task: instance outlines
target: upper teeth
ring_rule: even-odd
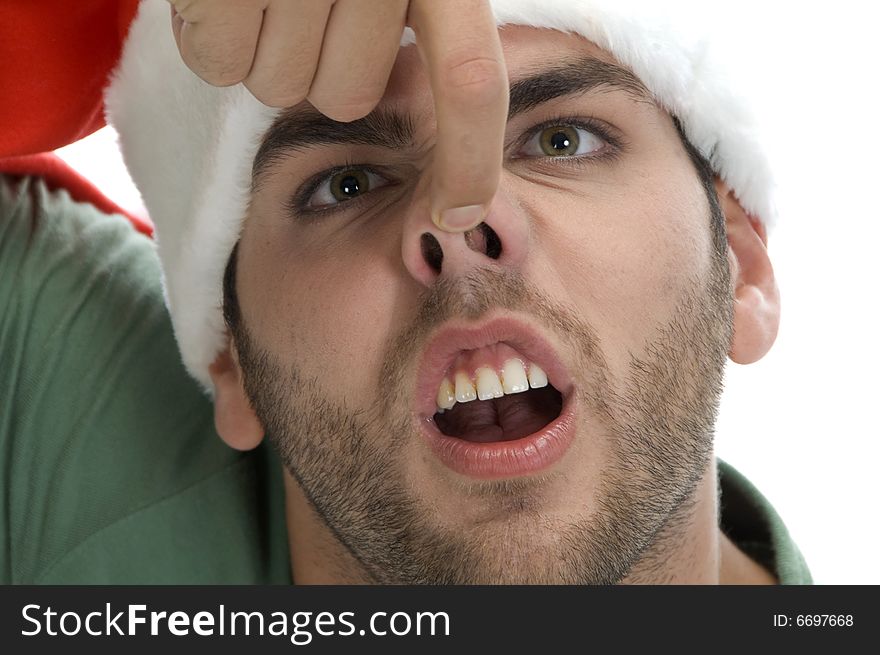
[[[477,370],[477,397],[481,400],[486,400],[500,397],[504,395],[501,381],[498,375],[493,369],[486,367],[482,367]]]
[[[476,399],[485,400],[526,391],[530,388],[539,388],[548,385],[547,375],[537,364],[529,363],[527,372],[521,360],[513,358],[505,362],[499,375],[493,368],[485,366],[478,368],[475,373],[475,385],[472,376],[464,371],[457,371],[454,376],[454,384],[447,376],[441,381],[436,398],[438,410],[442,412],[453,407],[456,402],[469,402]]]
[[[455,376],[455,400],[459,402],[468,402],[477,398],[476,393],[473,385],[469,377],[463,372],[458,372]]]

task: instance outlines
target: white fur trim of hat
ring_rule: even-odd
[[[279,112],[256,101],[242,85],[219,89],[202,82],[182,62],[172,35],[167,0],[142,0],[105,98],[109,123],[118,131],[124,160],[154,223],[158,252],[162,265],[165,296],[185,366],[210,394],[212,387],[208,368],[225,344],[226,334],[222,313],[222,279],[227,260],[239,236],[249,199],[252,163],[262,137]],[[745,209],[769,228],[774,224],[773,184],[769,162],[747,102],[734,91],[712,56],[705,29],[708,18],[694,2],[603,0],[491,0],[498,24],[525,25],[581,34],[631,69],[666,109],[680,120],[688,137],[737,196]],[[401,43],[412,40],[409,32]]]

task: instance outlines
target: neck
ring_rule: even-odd
[[[651,545],[623,582],[627,584],[775,584],[776,580],[772,575],[742,552],[719,528],[719,499],[716,460],[713,456],[691,497],[682,503],[660,530]]]
[[[622,583],[628,584],[776,584],[775,577],[743,553],[719,528],[717,474],[715,460],[713,456],[692,497],[682,504],[661,529],[649,548]],[[297,482],[285,469],[286,511],[293,578],[296,584],[363,584],[371,582],[362,567],[316,513]]]

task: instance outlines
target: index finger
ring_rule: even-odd
[[[473,228],[483,220],[500,181],[509,98],[507,73],[495,19],[487,0],[411,0],[409,23],[415,32],[417,45],[428,72],[434,99],[437,128],[437,138],[434,155],[431,208],[433,221],[442,229],[449,231],[463,231]]]

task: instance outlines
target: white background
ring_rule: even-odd
[[[717,437],[717,453],[744,473],[773,502],[805,556],[817,583],[880,583],[877,472],[880,461],[880,431],[875,403],[880,404],[878,334],[880,211],[877,195],[880,188],[880,158],[878,11],[868,2],[812,3],[740,2],[712,10],[723,31],[724,46],[737,62],[737,78],[745,92],[753,95],[767,127],[767,138],[778,173],[780,220],[768,243],[783,298],[782,323],[777,343],[766,358],[750,366],[729,365]],[[112,131],[105,129],[59,153],[123,207],[143,212],[140,198],[124,171]]]

